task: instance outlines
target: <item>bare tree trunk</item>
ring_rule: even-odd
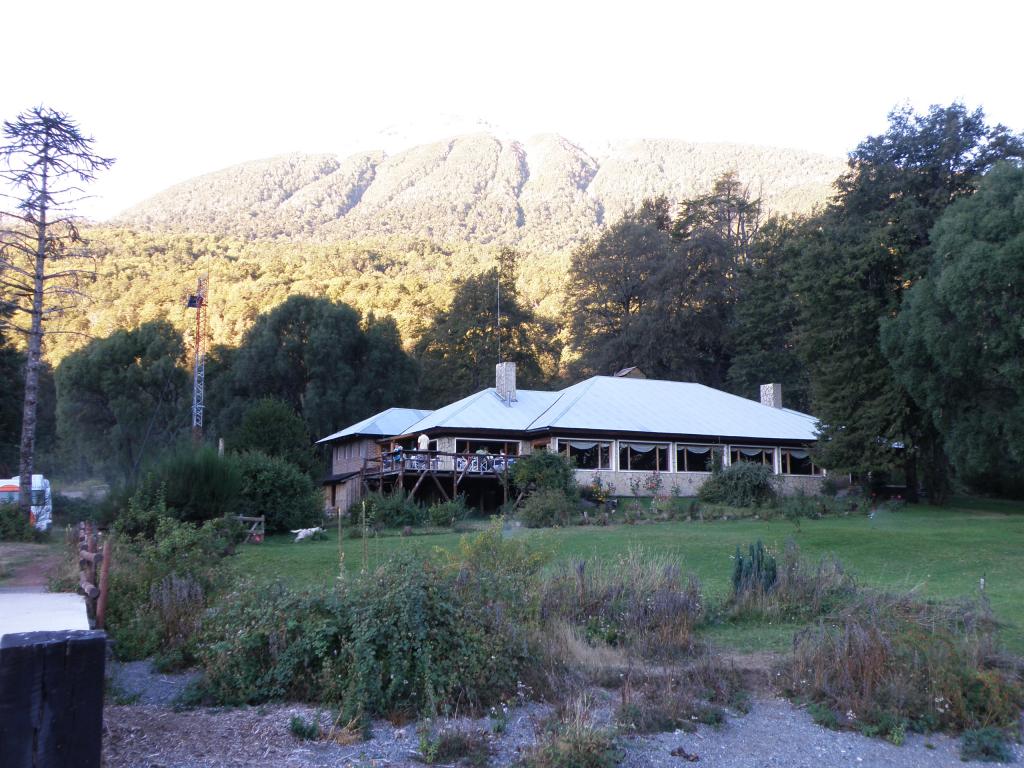
[[[31,516],[31,495],[36,437],[39,376],[43,332],[42,326],[45,262],[47,250],[47,167],[44,161],[42,176],[40,214],[37,224],[37,241],[33,282],[33,294],[30,331],[28,337],[19,470],[19,507],[26,516]]]

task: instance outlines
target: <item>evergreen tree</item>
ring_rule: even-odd
[[[80,283],[88,274],[74,259],[82,255],[74,249],[83,242],[70,207],[81,194],[80,184],[91,181],[98,171],[109,167],[114,160],[97,155],[92,148],[93,140],[83,135],[69,115],[41,106],[20,113],[14,120],[4,122],[1,131],[5,144],[0,147],[0,178],[18,201],[17,210],[1,213],[4,225],[0,232],[0,284],[4,308],[19,316],[19,322],[0,315],[1,324],[24,335],[26,344],[19,466],[20,484],[19,505],[26,516],[31,512],[31,482],[36,456],[41,373],[43,369],[43,343],[51,321],[61,315],[80,296]]]
[[[402,352],[393,323],[372,321],[364,330],[359,314],[349,307],[322,299],[299,295],[293,296],[267,314],[258,317],[237,350],[225,356],[219,349],[217,355],[230,365],[217,362],[218,374],[212,385],[217,412],[214,416],[218,431],[230,434],[240,422],[250,401],[270,396],[298,411],[313,438],[321,437],[390,406],[409,404],[415,391],[415,364]]]
[[[887,133],[867,138],[851,153],[848,172],[837,181],[837,194],[829,209],[806,226],[796,286],[800,301],[799,348],[811,374],[813,410],[823,424],[816,457],[824,466],[861,471],[890,469],[903,462],[912,494],[917,486],[917,459],[923,459],[926,483],[940,498],[947,478],[941,454],[935,452],[936,430],[930,419],[911,399],[879,345],[880,319],[898,314],[904,291],[922,276],[931,258],[929,231],[947,205],[974,192],[980,175],[1001,158],[1021,156],[1024,144],[1002,126],[988,127],[980,110],[969,112],[962,104],[933,108],[925,115],[915,115],[908,107],[892,112]]]
[[[1005,492],[1024,493],[1024,361],[1024,169],[1008,164],[995,167],[982,181],[977,194],[950,205],[932,231],[933,261],[927,276],[907,292],[899,316],[882,321],[882,344],[900,383],[940,431],[944,450],[962,478]]]
[[[736,277],[737,300],[734,312],[732,334],[733,353],[728,375],[729,388],[735,393],[749,398],[758,396],[760,383],[779,382],[783,384],[784,402],[787,407],[806,412],[810,409],[808,372],[796,349],[799,316],[797,297],[791,289],[792,276],[799,257],[799,223],[792,220],[770,219],[761,229],[756,243],[751,247],[747,263],[740,267]]]
[[[501,253],[498,266],[458,283],[450,308],[438,313],[424,332],[414,351],[421,367],[421,401],[429,407],[438,407],[488,387],[494,386],[494,367],[499,360],[517,363],[517,387],[538,386],[543,380],[541,361],[545,354],[545,332],[532,313],[521,305],[516,285],[517,269],[515,252],[507,249]],[[499,288],[500,292],[500,330],[498,324]]]

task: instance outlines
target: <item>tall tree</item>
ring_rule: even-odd
[[[57,424],[62,448],[70,463],[88,472],[102,472],[111,478],[132,480],[143,463],[187,433],[189,377],[185,367],[185,347],[181,336],[167,321],[154,321],[128,331],[118,331],[106,338],[95,340],[63,360],[57,371]]]
[[[83,135],[75,122],[67,114],[37,106],[3,123],[2,134],[5,143],[0,149],[0,177],[14,192],[6,197],[17,200],[17,210],[3,213],[0,234],[0,280],[5,302],[19,315],[27,317],[27,323],[10,320],[7,325],[26,336],[25,382],[20,445],[20,506],[27,515],[30,510],[31,477],[35,462],[39,383],[44,337],[49,321],[63,312],[77,298],[83,271],[65,260],[82,255],[74,249],[82,240],[69,207],[82,196],[80,184],[93,180],[96,172],[110,166],[114,160],[95,154],[92,139]]]
[[[785,406],[804,411],[810,410],[808,373],[796,349],[799,315],[798,298],[791,288],[793,270],[798,263],[800,246],[799,221],[773,218],[763,224],[756,240],[749,250],[747,262],[740,266],[736,276],[736,298],[731,335],[733,353],[728,374],[728,385],[737,394],[748,397],[756,396],[760,383],[782,382]]]
[[[421,368],[421,393],[423,404],[437,407],[494,385],[494,367],[499,359],[516,363],[518,387],[538,385],[543,379],[541,363],[549,335],[530,311],[521,304],[516,286],[517,269],[515,252],[507,249],[501,253],[496,267],[459,282],[450,307],[438,313],[424,332],[415,349]],[[498,316],[500,291],[500,327]]]
[[[908,290],[898,317],[882,321],[882,349],[892,363],[898,381],[906,388],[915,404],[929,416],[942,436],[942,446],[961,478],[1001,490],[1024,493],[1024,349],[1024,169],[1009,164],[997,166],[982,179],[978,192],[949,206],[932,231],[933,260],[926,277]]]
[[[922,460],[926,484],[939,495],[947,479],[941,454],[935,454],[936,431],[930,419],[909,396],[880,347],[879,320],[898,313],[904,292],[923,275],[931,259],[929,232],[942,211],[955,200],[973,193],[980,177],[999,159],[1022,156],[1024,143],[1002,126],[988,127],[981,110],[969,111],[960,103],[947,107],[932,107],[926,115],[915,115],[908,107],[891,112],[886,133],[865,139],[850,156],[848,172],[837,181],[837,195],[826,211],[807,225],[796,286],[800,301],[800,348],[811,375],[814,412],[822,422],[819,459],[825,466],[861,471],[887,469],[903,463],[912,494],[916,488],[918,459]]]
[[[410,404],[416,387],[415,365],[401,349],[395,325],[389,321],[362,322],[358,313],[350,307],[314,297],[295,295],[268,313],[258,317],[237,350],[225,356],[216,378],[211,377],[211,408],[218,432],[230,434],[240,423],[250,401],[268,396],[285,403],[299,413],[315,439],[388,407]]]
[[[573,255],[570,277],[570,327],[581,373],[611,373],[618,368],[635,365],[655,377],[695,381],[719,387],[725,382],[731,354],[729,329],[735,296],[736,270],[746,261],[760,225],[760,205],[738,181],[734,173],[726,173],[715,184],[709,194],[681,202],[675,217],[665,197],[647,201]]]

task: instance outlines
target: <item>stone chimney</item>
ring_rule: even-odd
[[[508,405],[517,401],[516,386],[516,366],[514,362],[504,362],[496,364],[496,392],[499,398]]]
[[[760,401],[762,405],[781,409],[783,408],[782,391],[782,383],[770,383],[760,385]]]

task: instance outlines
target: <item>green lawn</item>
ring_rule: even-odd
[[[980,578],[985,576],[988,595],[998,618],[1007,624],[1002,636],[1014,652],[1024,653],[1024,504],[961,499],[945,509],[914,506],[898,512],[879,511],[873,519],[864,516],[803,521],[799,531],[788,521],[735,520],[700,523],[673,522],[631,526],[591,527],[512,532],[552,551],[557,559],[612,559],[635,547],[678,557],[685,571],[697,573],[712,600],[727,596],[734,548],[761,539],[771,549],[781,550],[788,538],[796,539],[805,557],[816,558],[834,552],[862,584],[904,590],[913,588],[930,597],[944,598],[977,594]],[[338,574],[338,542],[333,532],[328,541],[293,544],[290,537],[272,537],[261,545],[244,547],[232,567],[260,579],[282,579],[295,585],[327,582]],[[732,626],[711,628],[707,633],[719,642],[742,650],[779,649],[788,646],[794,627],[790,626]],[[452,548],[459,539],[457,533],[406,537],[391,536],[367,540],[368,561],[372,568],[396,551],[430,552],[435,548]],[[357,570],[362,562],[362,541],[345,538],[342,545],[348,570]]]

